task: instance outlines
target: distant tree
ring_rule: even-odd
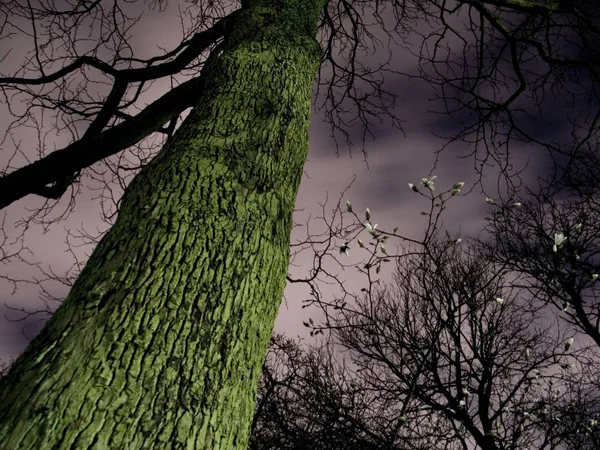
[[[440,422],[432,426],[436,418],[415,406],[420,402],[414,402],[411,411],[419,416],[417,421],[397,420],[400,405],[396,399],[391,398],[384,400],[378,391],[366,385],[360,375],[345,365],[338,347],[328,340],[317,346],[307,346],[281,335],[275,335],[270,344],[259,387],[257,404],[253,425],[250,448],[258,450],[293,449],[430,449],[433,444],[445,443],[441,448],[452,448],[452,430],[444,428]]]
[[[303,350],[298,342],[277,334],[272,337],[262,373],[249,448],[254,450],[281,449],[377,449],[379,436],[373,434],[364,418],[381,418],[381,413],[369,401],[367,392],[351,385],[351,379],[332,351],[333,346],[324,346],[308,350]]]
[[[557,325],[545,305],[534,306],[517,279],[509,280],[507,266],[496,263],[458,239],[440,233],[441,215],[449,198],[461,192],[459,183],[450,190],[430,197],[429,224],[424,238],[397,252],[391,252],[388,239],[401,236],[376,228],[367,210],[364,228],[370,238],[368,244],[357,238],[340,246],[346,253],[354,243],[369,250],[369,260],[359,268],[370,284],[352,301],[317,299],[327,314],[325,321],[305,323],[316,333],[331,333],[323,348],[304,353],[289,343],[284,347],[275,341],[264,366],[253,433],[254,449],[294,448],[291,442],[304,442],[305,448],[339,448],[323,442],[323,437],[334,436],[333,442],[344,441],[352,449],[357,435],[365,434],[373,447],[378,449],[473,448],[492,450],[594,448],[600,435],[597,420],[600,409],[594,389],[598,387],[598,349],[577,336],[568,324]],[[381,267],[393,260],[397,262],[391,286],[381,286],[376,279]],[[426,179],[416,191],[433,188],[432,179]],[[333,353],[344,359],[344,366],[334,364]],[[355,424],[352,433],[336,425]],[[377,411],[371,416],[365,414],[367,404]],[[351,204],[347,210],[356,215]],[[286,358],[279,356],[283,347]]]
[[[486,226],[487,236],[478,239],[478,247],[490,260],[503,265],[509,270],[519,275],[522,282],[520,287],[531,293],[530,306],[551,305],[562,321],[574,326],[577,332],[588,336],[600,347],[600,204],[597,198],[600,186],[593,191],[574,193],[562,198],[531,194],[528,199],[517,202],[518,207],[513,206],[515,201],[500,205],[496,205]]]

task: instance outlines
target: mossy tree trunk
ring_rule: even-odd
[[[116,223],[98,245],[65,301],[0,383],[0,447],[4,449],[34,450],[56,449],[246,449],[259,375],[283,292],[288,264],[292,213],[307,151],[312,87],[322,52],[315,38],[319,15],[326,1],[251,0],[230,33],[222,54],[204,68],[204,94],[174,137],[126,189]]]

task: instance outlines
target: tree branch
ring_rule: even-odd
[[[109,75],[122,82],[126,83],[151,80],[178,73],[219,38],[224,36],[233,21],[235,21],[240,10],[236,10],[227,16],[220,19],[209,29],[196,34],[189,42],[188,46],[174,60],[155,66],[118,70],[107,63],[94,57],[86,56],[79,57],[73,62],[54,73],[36,78],[0,77],[0,84],[42,85],[55,81],[75,71],[84,65],[93,67]]]
[[[135,116],[89,139],[78,141],[37,161],[0,178],[0,210],[29,194],[35,193],[50,198],[58,198],[64,191],[60,192],[58,185],[51,187],[47,185],[69,178],[77,172],[138,142],[151,133],[161,128],[167,121],[187,108],[192,107],[199,98],[202,89],[203,77],[199,76],[180,85],[149,105]]]

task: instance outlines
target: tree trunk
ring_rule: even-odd
[[[101,240],[64,302],[0,383],[0,449],[36,450],[55,449],[246,449],[248,441],[258,378],[283,292],[288,265],[292,212],[307,152],[312,88],[322,51],[314,36],[325,0],[253,0],[233,27],[222,54],[204,68],[204,94],[174,137],[127,187],[115,225]]]

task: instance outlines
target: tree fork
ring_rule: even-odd
[[[0,382],[0,444],[6,449],[246,449],[252,419],[258,378],[285,285],[294,204],[308,148],[308,132],[313,81],[320,63],[321,49],[315,37],[319,16],[326,1],[250,0],[236,22],[220,56],[205,67],[204,94],[180,128],[151,163],[147,165],[126,189],[116,223],[98,244],[65,301]]]

